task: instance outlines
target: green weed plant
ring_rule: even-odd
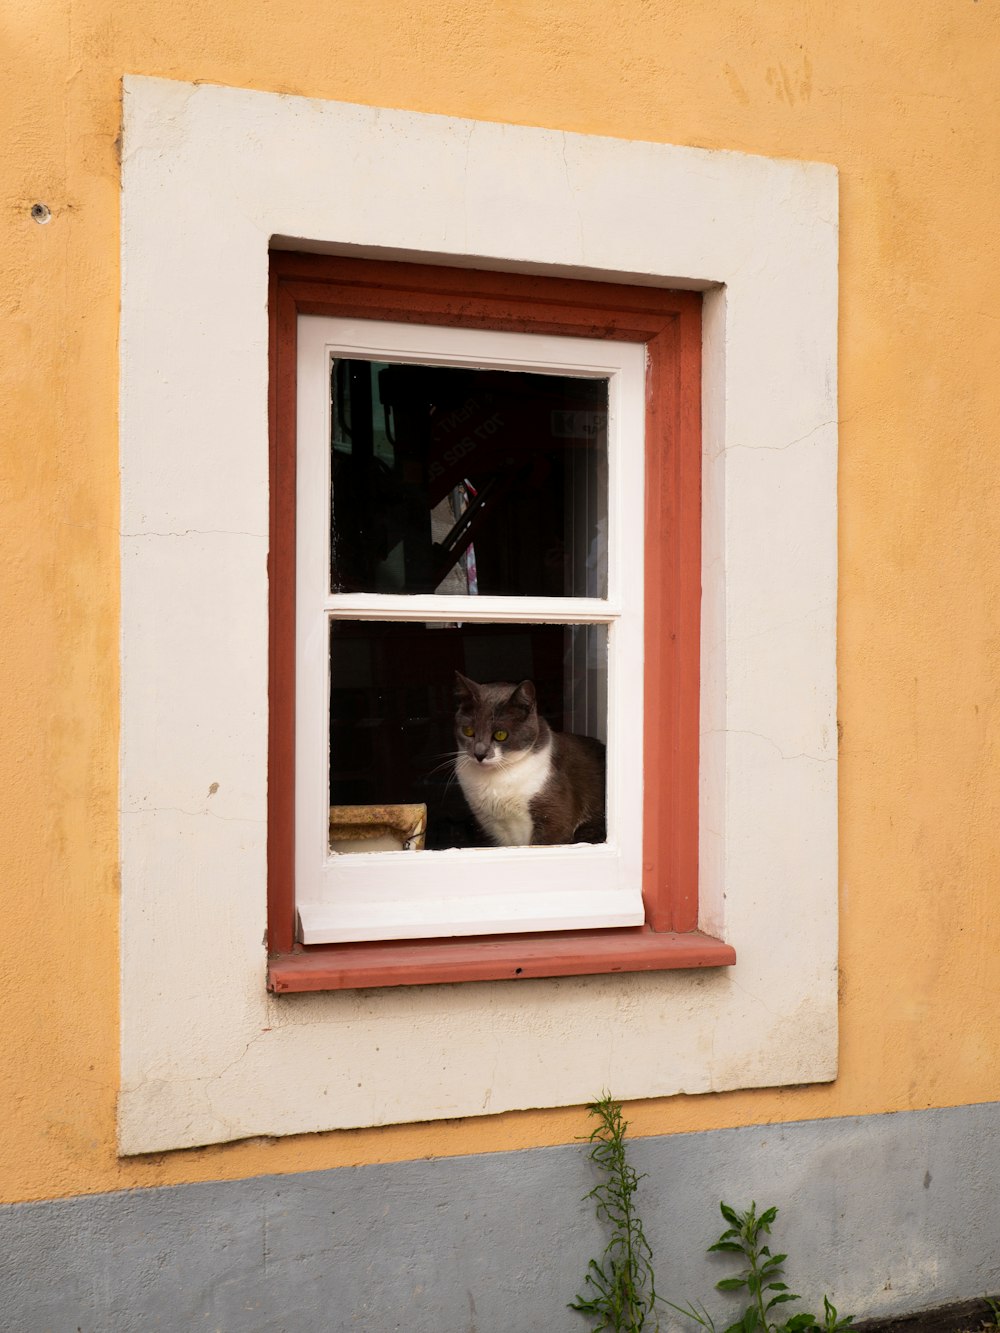
[[[569,1307],[594,1319],[594,1333],[660,1333],[653,1259],[635,1199],[642,1178],[628,1162],[626,1143],[627,1124],[622,1113],[622,1104],[606,1093],[587,1110],[597,1123],[584,1141],[590,1144],[590,1158],[602,1176],[597,1184],[585,1197],[594,1201],[598,1218],[608,1226],[610,1235],[600,1259],[590,1259],[584,1281],[584,1290]],[[741,1213],[724,1202],[719,1205],[727,1227],[707,1252],[739,1257],[740,1271],[715,1283],[717,1291],[744,1295],[744,1308],[738,1317],[720,1330],[704,1305],[662,1303],[710,1333],[846,1333],[854,1316],[842,1316],[824,1294],[822,1317],[803,1310],[789,1314],[785,1307],[802,1299],[782,1280],[786,1253],[773,1254],[767,1242],[779,1209],[771,1206],[758,1214],[755,1202]],[[1000,1305],[989,1302],[1000,1328]]]
[[[800,1299],[781,1278],[787,1254],[773,1254],[765,1240],[778,1213],[777,1208],[771,1207],[758,1214],[755,1203],[741,1213],[724,1203],[719,1205],[727,1228],[707,1252],[738,1255],[742,1270],[735,1276],[722,1279],[715,1284],[718,1291],[745,1293],[745,1307],[741,1315],[724,1329],[724,1333],[806,1333],[809,1329],[822,1333],[842,1333],[852,1322],[853,1316],[841,1317],[827,1296],[823,1297],[823,1314],[821,1318],[809,1312],[797,1312],[782,1319],[783,1307]],[[710,1333],[719,1333],[715,1321],[702,1304],[681,1306],[666,1302],[674,1310],[695,1322]]]
[[[582,1292],[569,1307],[598,1320],[593,1326],[595,1333],[643,1333],[659,1333],[655,1310],[657,1299],[651,1251],[636,1206],[636,1194],[641,1177],[629,1163],[626,1150],[627,1123],[623,1117],[621,1104],[607,1094],[587,1108],[598,1123],[584,1141],[591,1143],[590,1158],[601,1174],[600,1182],[584,1197],[594,1200],[597,1216],[608,1225],[611,1234],[600,1260],[590,1259]]]

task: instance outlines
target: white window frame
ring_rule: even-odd
[[[121,1022],[120,1151],[138,1154],[235,1139],[587,1103],[604,1086],[627,1099],[832,1080],[837,1070],[837,773],[836,750],[838,186],[833,166],[591,136],[132,76],[124,83],[120,449],[122,479]],[[271,997],[265,990],[268,642],[268,248],[276,243],[337,253],[703,290],[702,634],[699,894],[700,928],[735,945],[737,966],[712,973],[676,971]]]
[[[296,903],[303,944],[642,925],[642,810],[643,696],[633,685],[642,674],[644,545],[634,535],[643,531],[645,454],[644,428],[645,352],[643,344],[301,314],[298,318],[296,590]],[[413,596],[329,592],[330,366],[334,357],[535,372],[603,379],[608,382],[608,596],[604,598]],[[328,742],[329,624],[335,618],[435,622],[587,624],[605,626],[608,634],[608,837],[605,844],[439,851],[410,855],[389,852],[338,854],[329,852]]]

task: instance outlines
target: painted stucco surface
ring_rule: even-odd
[[[120,463],[122,497],[121,1080],[118,1147],[130,1155],[266,1135],[396,1124],[583,1103],[604,1086],[629,1099],[832,1080],[837,1068],[836,468],[837,181],[831,166],[473,121],[133,76],[124,81]],[[712,284],[703,297],[702,582],[699,922],[737,947],[734,968],[367,991],[269,998],[261,983],[266,886],[267,720],[267,243],[275,233],[316,244],[369,246],[480,263],[542,263],[601,278]],[[313,424],[300,373],[298,485],[321,496],[326,465],[309,448],[327,431],[322,343]],[[325,766],[324,742],[307,709],[297,716],[296,799],[307,804],[311,777]],[[530,879],[492,856],[474,869],[477,881],[531,892]],[[436,896],[447,884],[448,866],[427,856],[415,861]],[[318,671],[314,696],[326,699],[325,668],[303,638],[297,659]],[[234,210],[206,216],[200,202],[221,181]],[[321,798],[315,842],[301,829],[301,863],[325,836]],[[628,196],[627,220],[608,213],[608,198]],[[469,351],[468,333],[456,331],[448,354]],[[573,902],[582,901],[586,880],[571,872]]]
[[[990,983],[998,945],[997,608],[997,442],[1000,273],[995,215],[1000,194],[996,66],[1000,16],[989,0],[930,5],[721,4],[703,8],[595,3],[277,5],[258,12],[224,2],[205,12],[185,3],[117,7],[98,1],[58,6],[7,5],[3,20],[8,62],[0,152],[4,229],[0,258],[5,576],[0,595],[5,720],[0,735],[0,841],[6,914],[0,973],[8,1047],[2,1061],[6,1130],[0,1152],[0,1188],[6,1200],[568,1142],[582,1125],[575,1109],[241,1144],[119,1164],[114,1151],[117,1044],[118,477],[116,449],[120,76],[132,72],[618,136],[832,162],[841,178],[840,506],[841,940],[840,1075],[835,1085],[642,1102],[631,1111],[638,1134],[990,1101],[997,1097],[1000,996]],[[53,210],[46,226],[29,217],[36,200]]]

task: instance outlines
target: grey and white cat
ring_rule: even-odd
[[[456,774],[466,799],[482,831],[497,845],[546,845],[605,841],[605,746],[589,736],[554,732],[539,714],[533,681],[477,683],[456,672]]]

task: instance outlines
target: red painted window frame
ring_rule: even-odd
[[[701,534],[701,460],[700,427],[701,299],[698,293],[563,278],[273,251],[270,270],[270,446],[271,460],[268,865],[268,986],[275,993],[366,987],[718,966],[736,962],[732,947],[697,930],[699,674]],[[304,313],[643,342],[647,348],[644,825],[643,890],[647,921],[640,927],[306,946],[294,939],[295,518],[297,318]]]

